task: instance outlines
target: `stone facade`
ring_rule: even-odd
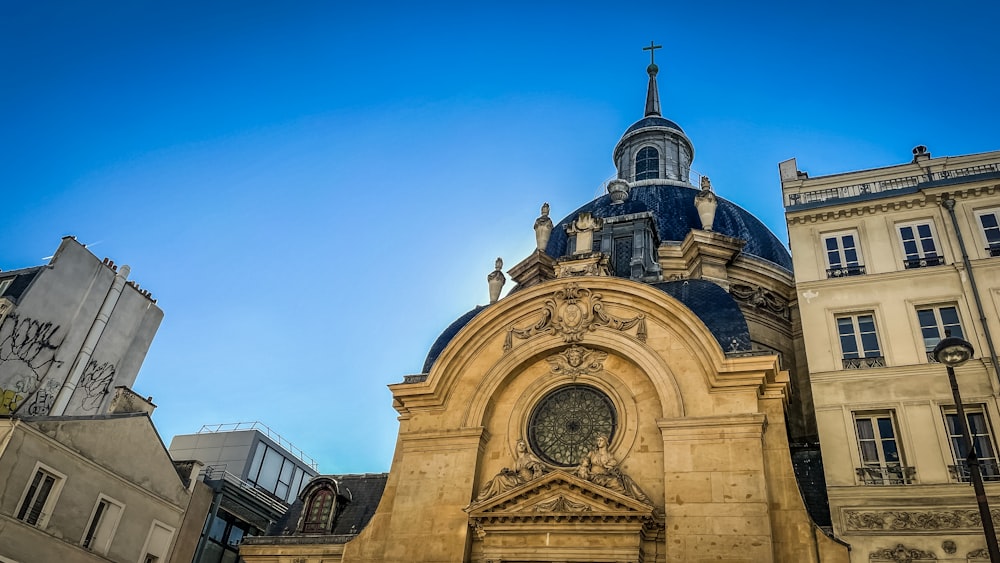
[[[992,423],[999,420],[996,360],[989,335],[999,335],[1000,258],[996,243],[1000,234],[993,226],[1000,208],[1000,152],[933,159],[923,146],[916,149],[912,163],[814,178],[798,170],[794,159],[781,164],[781,179],[796,276],[796,288],[835,534],[852,546],[852,562],[907,560],[887,556],[898,548],[908,558],[964,561],[985,545],[972,489],[968,484],[954,426],[954,403],[944,365],[935,363],[927,352],[948,331],[973,343],[977,358],[957,369],[959,386],[979,443],[990,502],[1000,509],[1000,488]]]
[[[396,450],[379,504],[364,529],[345,535],[304,525],[324,508],[324,498],[302,496],[302,519],[243,543],[240,555],[249,563],[422,562],[847,562],[847,547],[829,537],[809,518],[791,462],[788,436],[808,436],[814,429],[807,381],[800,373],[796,300],[787,251],[762,224],[737,206],[689,183],[693,147],[678,125],[660,116],[654,64],[650,64],[646,116],[627,130],[613,153],[619,177],[608,185],[608,194],[585,205],[548,230],[547,205],[535,226],[538,250],[509,270],[516,287],[496,302],[469,312],[445,331],[432,348],[422,372],[390,387],[400,423]],[[333,513],[365,500],[338,495]]]

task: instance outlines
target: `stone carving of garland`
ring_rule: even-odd
[[[874,562],[911,563],[916,560],[936,560],[937,556],[932,552],[907,547],[902,544],[897,544],[896,548],[887,548],[876,551],[870,553],[870,561]]]

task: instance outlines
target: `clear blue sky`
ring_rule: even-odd
[[[602,182],[614,173],[610,152],[626,127],[642,115],[650,39],[664,46],[657,56],[663,114],[683,127],[695,145],[695,170],[712,177],[717,193],[749,209],[785,240],[777,163],[792,156],[813,175],[907,162],[913,145],[926,144],[936,157],[999,149],[997,2],[792,3],[744,2],[460,3],[436,6],[418,3],[186,1],[58,2],[9,0],[0,4],[0,269],[41,264],[70,233],[98,254],[132,266],[132,277],[155,295],[166,316],[134,387],[160,406],[153,418],[165,440],[209,423],[262,420],[318,460],[324,472],[385,471],[389,467],[397,426],[387,385],[419,371],[431,342],[454,318],[487,300],[486,276],[498,255],[511,267],[533,250],[532,224],[544,200],[559,219],[597,194]]]

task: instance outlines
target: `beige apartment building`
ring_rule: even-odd
[[[984,538],[965,461],[946,369],[928,353],[946,333],[969,340],[977,351],[974,359],[956,370],[958,381],[995,515],[1000,507],[1000,474],[997,464],[996,423],[1000,421],[995,335],[1000,334],[1000,192],[1000,152],[933,158],[923,146],[914,149],[911,163],[813,178],[798,169],[795,159],[779,164],[808,372],[825,469],[833,529],[837,538],[851,545],[851,561],[986,561]]]

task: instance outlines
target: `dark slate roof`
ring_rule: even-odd
[[[443,350],[456,334],[481,311],[486,308],[484,306],[477,306],[460,317],[445,329],[433,344],[428,353],[423,366],[422,373],[428,373]]]
[[[567,235],[564,228],[581,213],[589,210],[597,219],[649,211],[655,216],[660,241],[682,241],[692,229],[701,229],[701,224],[693,200],[699,190],[692,188],[673,185],[650,185],[633,187],[626,201],[619,205],[612,205],[610,196],[606,194],[588,203],[571,213],[554,228],[545,252],[550,256],[557,258],[567,254]],[[747,211],[718,196],[718,205],[713,227],[714,232],[747,241],[743,253],[771,262],[791,272],[792,267],[791,257],[786,248],[763,223]]]
[[[752,350],[748,326],[744,316],[738,305],[731,295],[718,285],[709,281],[696,279],[655,283],[651,285],[680,301],[699,317],[704,322],[725,352],[739,352]]]
[[[647,127],[668,127],[683,132],[680,126],[674,122],[659,116],[648,116],[636,122],[627,129],[623,135],[623,137],[636,130]]]
[[[35,266],[32,267],[9,271],[0,271],[0,280],[4,280],[13,278],[10,285],[2,292],[0,292],[0,296],[6,296],[16,301],[20,297],[36,276],[45,266]]]
[[[821,527],[827,528],[831,527],[831,518],[824,474],[823,463],[818,443],[802,444],[791,443],[790,448],[795,476],[808,512],[815,523]]]
[[[381,499],[388,477],[388,473],[372,474],[322,475],[315,478],[330,478],[337,481],[339,494],[338,502],[347,502],[334,525],[332,532],[325,537],[334,536],[331,543],[345,543],[361,532],[371,519]],[[296,528],[303,509],[303,500],[297,498],[280,520],[274,523],[268,532],[268,536],[292,536],[296,534]]]
[[[351,500],[338,518],[333,531],[333,535],[344,534],[356,535],[361,532],[371,519],[375,512],[384,491],[389,473],[379,474],[354,474],[335,476],[336,480],[340,483],[340,490],[343,495],[348,490]]]

